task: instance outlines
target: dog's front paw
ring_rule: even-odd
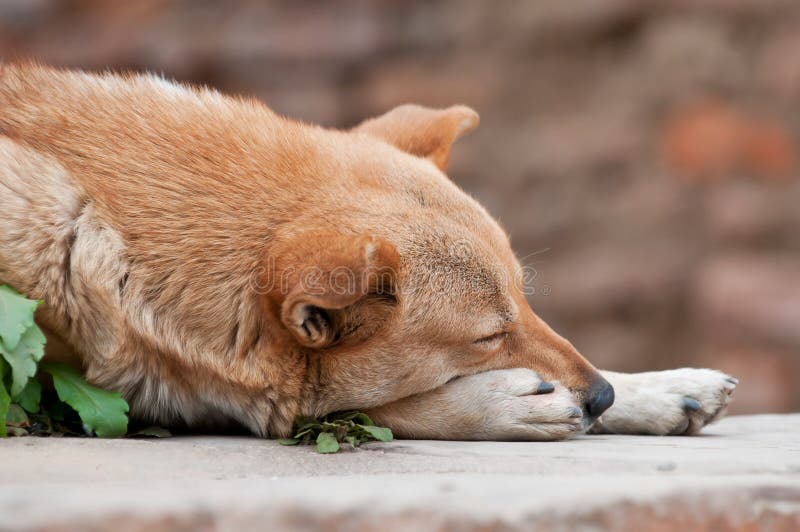
[[[565,439],[583,430],[583,412],[570,392],[560,384],[543,382],[535,372],[525,368],[491,371],[458,379],[447,385],[455,387],[453,391],[465,398],[473,412],[478,415],[469,439],[492,440],[522,440],[541,441]]]
[[[627,434],[684,435],[696,434],[703,427],[723,417],[738,380],[719,371],[707,369],[682,368],[674,370],[633,374],[609,374],[616,392],[616,402],[598,421],[591,431]]]

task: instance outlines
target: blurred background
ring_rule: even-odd
[[[732,410],[737,413],[800,410],[800,27],[800,2],[793,0],[538,0],[534,2],[434,1],[220,1],[0,0],[0,59],[32,58],[68,67],[150,70],[175,78],[261,98],[278,112],[332,127],[346,127],[408,101],[437,107],[463,102],[481,113],[482,126],[454,148],[450,176],[487,206],[509,231],[517,253],[538,271],[531,300],[535,310],[600,368],[635,371],[692,365],[720,368],[742,380]]]

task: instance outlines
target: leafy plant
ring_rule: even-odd
[[[129,409],[128,404],[119,393],[106,391],[88,385],[81,375],[71,367],[61,364],[42,364],[41,368],[52,376],[55,389],[60,399],[77,411],[83,423],[84,429],[88,434],[94,433],[100,437],[115,437],[124,435],[127,431],[128,421],[127,413]]]
[[[277,440],[282,445],[316,444],[317,451],[324,454],[335,453],[339,451],[343,442],[354,448],[365,442],[376,441],[388,442],[393,440],[392,432],[389,428],[375,426],[373,422],[365,413],[347,412],[331,414],[318,419],[307,417],[299,417],[295,423],[295,433],[292,438]]]
[[[78,372],[65,364],[39,363],[44,355],[45,336],[34,322],[34,312],[41,302],[28,299],[4,284],[0,290],[0,381],[0,437],[14,435],[68,433],[82,433],[104,437],[115,437],[126,435],[128,424],[128,404],[119,393],[105,391],[89,385]],[[56,393],[43,393],[42,386],[36,378],[38,369],[51,375]]]

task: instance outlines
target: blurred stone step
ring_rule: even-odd
[[[693,437],[588,436],[558,443],[399,441],[389,444],[374,444],[335,455],[319,455],[311,448],[283,447],[272,441],[238,437],[179,437],[165,440],[11,439],[0,442],[4,473],[0,482],[0,530],[372,530],[603,530],[800,529],[800,414],[731,417]]]

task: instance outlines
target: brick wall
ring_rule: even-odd
[[[277,111],[330,126],[346,126],[406,101],[438,106],[464,102],[482,113],[482,126],[455,149],[451,177],[487,205],[509,230],[517,252],[538,270],[533,307],[600,367],[632,371],[690,364],[722,368],[742,378],[734,412],[781,411],[800,408],[800,186],[797,148],[800,131],[800,4],[794,0],[538,0],[534,2],[484,2],[472,0],[417,2],[347,0],[317,5],[312,2],[206,1],[0,0],[0,57],[36,57],[50,63],[91,68],[117,67],[156,70],[170,76],[264,98]]]

